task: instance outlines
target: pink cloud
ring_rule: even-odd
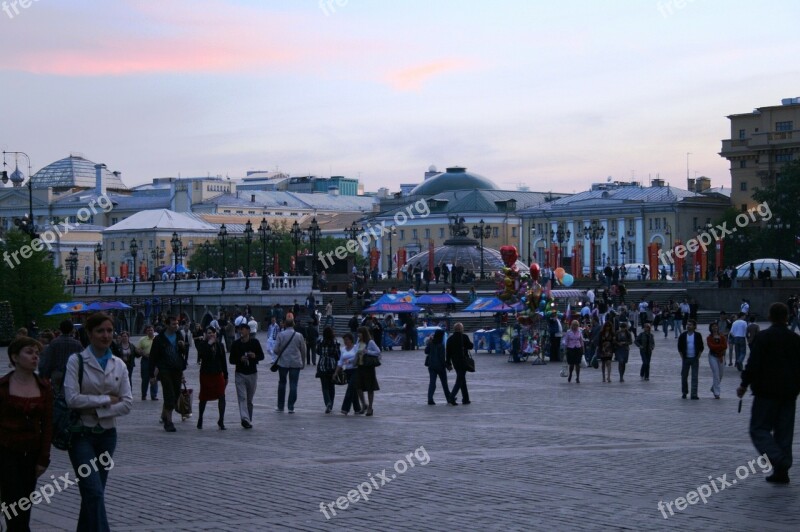
[[[423,64],[408,68],[392,72],[386,75],[384,80],[391,86],[397,90],[404,91],[413,91],[420,90],[425,82],[435,77],[446,73],[464,69],[467,65],[467,61],[456,59],[445,60]]]

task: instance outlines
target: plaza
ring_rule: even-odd
[[[720,401],[710,393],[711,375],[705,351],[700,366],[699,402],[680,399],[680,361],[672,331],[667,339],[658,331],[649,383],[639,380],[639,350],[632,350],[624,384],[613,368],[613,383],[602,383],[599,370],[582,368],[580,385],[559,376],[561,365],[510,364],[505,355],[476,354],[477,372],[468,376],[472,405],[448,407],[439,388],[435,407],[425,404],[428,379],[423,352],[386,351],[378,374],[381,390],[376,393],[374,417],[338,415],[345,387],[338,387],[334,414],[326,415],[313,366],[302,370],[295,415],[274,413],[278,376],[261,365],[252,431],[240,427],[232,378],[227,390],[226,432],[216,430],[216,405],[207,407],[203,430],[197,430],[198,365],[192,348],[186,383],[195,390],[194,415],[169,435],[158,423],[161,401],[140,401],[138,367],[133,375],[134,403],[131,414],[118,421],[118,443],[105,497],[111,528],[118,531],[193,530],[788,530],[800,528],[799,483],[776,487],[765,482],[758,458],[747,433],[752,397],[746,395],[742,412],[737,414],[738,371],[726,366]],[[74,530],[81,498],[77,486],[70,486],[33,508],[32,530]],[[65,452],[52,450],[52,464],[39,483],[73,472]],[[686,495],[704,485],[715,486],[705,503]],[[679,497],[697,502],[681,509]]]

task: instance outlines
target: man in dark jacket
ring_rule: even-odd
[[[264,360],[264,353],[259,341],[251,337],[249,327],[246,323],[241,325],[238,330],[240,336],[231,346],[229,362],[235,366],[235,385],[241,420],[241,425],[246,429],[252,428],[253,400],[257,385],[257,365],[259,361]]]
[[[699,359],[701,354],[704,349],[704,344],[702,335],[696,331],[696,322],[693,320],[687,320],[687,330],[682,333],[678,339],[678,350],[682,359],[681,383],[682,389],[682,398],[686,399],[689,390],[688,385],[688,379],[690,368],[692,373],[691,382],[691,400],[698,400],[698,381]]]
[[[167,432],[176,432],[175,426],[172,421],[172,414],[181,391],[181,385],[184,381],[183,372],[186,368],[186,361],[181,354],[178,335],[178,321],[176,317],[170,315],[166,320],[166,327],[163,332],[154,338],[150,352],[150,366],[151,380],[157,379],[162,383],[163,397],[162,419],[164,423],[164,427]]]
[[[741,383],[737,390],[737,396],[742,397],[750,385],[754,396],[749,430],[751,438],[758,452],[766,455],[774,468],[774,473],[765,480],[769,482],[783,484],[789,483],[788,471],[792,464],[792,447],[797,396],[800,392],[800,337],[788,329],[788,307],[782,303],[773,303],[769,310],[770,327],[756,335],[747,364],[741,375]]]

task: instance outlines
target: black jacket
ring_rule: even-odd
[[[229,362],[236,366],[236,372],[244,375],[257,373],[257,365],[259,361],[264,360],[264,353],[259,341],[251,336],[246,343],[241,338],[233,342],[230,352]],[[250,359],[245,363],[240,361],[246,352],[252,352],[256,355],[255,359]]]
[[[467,335],[461,332],[454,332],[448,339],[446,343],[446,362],[449,366],[451,364],[456,371],[466,371],[466,353],[473,348],[473,344]]]
[[[181,338],[176,334],[176,346],[173,347],[167,338],[166,333],[162,333],[154,338],[150,354],[150,377],[154,376],[154,372],[157,367],[159,371],[181,371],[186,369],[186,360],[179,351],[177,345],[177,341]]]
[[[743,387],[751,386],[754,396],[780,400],[795,399],[800,391],[800,336],[789,330],[786,325],[774,325],[756,335],[752,345],[751,352],[746,366],[741,375],[741,383]]]
[[[695,356],[699,358],[703,351],[705,346],[705,344],[702,336],[699,332],[695,331],[694,334]],[[678,350],[680,354],[681,358],[686,358],[687,352],[687,337],[688,331],[684,331],[679,337],[678,342]]]
[[[201,365],[200,374],[214,374],[223,373],[225,379],[228,380],[228,372],[227,361],[224,348],[218,340],[213,345],[204,340],[197,343],[199,357]]]

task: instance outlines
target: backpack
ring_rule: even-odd
[[[63,450],[68,450],[71,446],[72,438],[73,434],[82,428],[79,411],[74,409],[69,408],[63,394],[58,394],[55,399],[54,403],[52,423],[52,444],[56,449]],[[84,370],[84,362],[81,354],[77,353],[79,367],[78,374],[79,392],[82,387],[82,383]]]

